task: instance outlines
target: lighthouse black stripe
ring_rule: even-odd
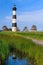
[[[16,11],[16,7],[15,7],[12,9]]]
[[[17,27],[17,23],[12,23],[12,27]]]
[[[16,19],[16,15],[13,15],[13,19]]]

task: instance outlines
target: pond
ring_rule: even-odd
[[[24,58],[20,59],[21,58],[14,56],[16,55],[11,55],[6,59],[5,64],[6,65],[30,65],[27,63],[29,63],[27,59],[28,58]]]

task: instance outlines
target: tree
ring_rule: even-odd
[[[4,31],[8,31],[8,30],[7,26],[3,26],[2,29]]]
[[[12,29],[10,28],[7,30],[12,31]]]
[[[20,30],[17,26],[17,31],[21,31]]]
[[[25,26],[23,30],[25,32],[29,31],[27,30],[29,29]]]
[[[37,29],[36,25],[32,25],[31,29],[29,30],[33,31],[37,31]]]
[[[37,29],[36,25],[32,25],[32,29],[31,27],[32,30],[37,30]]]

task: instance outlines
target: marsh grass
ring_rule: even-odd
[[[15,35],[18,33],[8,32],[0,32],[0,52],[1,50],[0,54],[1,58],[0,56],[0,61],[1,59],[4,60],[10,53],[9,47],[11,50],[11,48],[15,49],[13,50],[15,54],[19,56],[20,58],[25,57],[29,59],[30,65],[32,64],[35,65],[43,65],[43,47],[39,45],[33,43],[32,40],[29,39],[29,40],[19,36],[20,35]],[[23,32],[22,34],[24,34]]]
[[[29,37],[35,39],[42,40],[43,42],[43,32],[17,32],[17,34],[22,35],[26,37]]]

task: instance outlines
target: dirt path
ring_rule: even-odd
[[[43,47],[43,41],[42,41],[35,39],[28,37],[24,37],[26,36],[18,35],[21,37],[28,39],[30,39],[37,44],[42,45]]]
[[[37,44],[42,45],[43,45],[43,41],[31,38],[27,37],[24,38],[30,39]]]
[[[37,44],[42,45],[43,45],[43,41],[38,40],[34,39],[31,40]]]

